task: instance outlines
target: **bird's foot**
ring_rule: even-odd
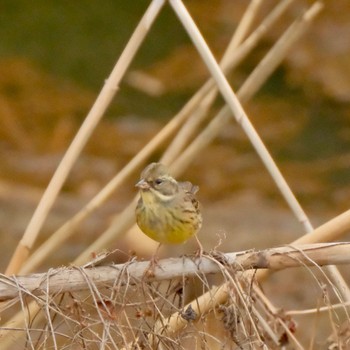
[[[159,260],[158,256],[154,255],[153,255],[150,260],[149,266],[148,266],[143,275],[144,278],[151,278],[155,277],[155,268],[158,267],[159,267]]]
[[[198,248],[197,249],[195,253],[195,258],[201,258],[205,252],[202,245],[197,236],[197,235],[195,236]]]

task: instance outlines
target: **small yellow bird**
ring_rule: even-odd
[[[140,190],[140,197],[136,209],[136,220],[138,225],[143,232],[152,239],[162,244],[176,244],[183,243],[198,232],[202,224],[202,216],[199,207],[199,202],[196,200],[195,195],[199,188],[193,185],[189,182],[177,182],[169,173],[166,167],[160,163],[151,163],[142,171],[140,180],[136,185]],[[196,235],[196,238],[201,250],[201,246]]]

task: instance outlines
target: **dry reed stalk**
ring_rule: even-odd
[[[257,16],[257,14],[263,4],[264,0],[252,0],[249,4],[240,21],[236,29],[235,34],[231,42],[228,47],[228,51],[231,51],[237,48],[243,41],[252,27],[252,25]]]
[[[261,290],[258,286],[254,285],[254,292],[256,295],[256,299],[259,303],[263,305],[263,309],[265,309],[267,314],[272,315],[274,318],[275,322],[276,322],[283,328],[285,332],[292,341],[294,345],[296,348],[304,350],[303,348],[291,330],[286,326],[285,321],[285,320],[281,318],[280,313],[281,315],[280,309],[277,309],[270,301]],[[283,311],[282,316],[285,317],[285,313]]]
[[[321,3],[315,3],[300,19],[292,24],[281,38],[277,42],[255,69],[242,86],[237,95],[243,103],[246,98],[250,98],[263,83],[268,75],[270,75],[285,56],[292,43],[293,43],[306,31],[307,27],[322,8]],[[313,228],[302,208],[263,144],[254,134],[254,129],[252,131],[250,139],[255,148],[290,207],[300,222],[304,225],[306,232],[311,232]],[[198,148],[202,148],[209,143],[226,122],[228,122],[230,112],[228,106],[224,108],[208,127],[185,151],[182,158],[178,160],[175,167],[186,167],[194,156],[198,152]],[[341,292],[344,300],[350,300],[350,292],[346,282],[335,267],[329,266],[327,269],[332,279]],[[248,126],[248,130],[253,128]]]
[[[287,200],[293,211],[299,220],[304,226],[307,232],[313,229],[302,208],[299,204],[272,159],[253,128],[250,127],[250,123],[245,117],[244,113],[234,95],[232,100],[230,100],[230,91],[225,90],[226,88],[231,89],[225,82],[225,77],[221,74],[220,70],[210,52],[210,51],[203,49],[202,54],[207,55],[207,65],[212,63],[211,69],[214,78],[224,83],[221,87],[223,95],[225,91],[227,100],[231,102],[230,110],[238,112],[238,121],[246,132],[248,127],[248,137],[249,133],[253,138],[251,140],[259,155],[262,156],[263,161],[269,163],[268,169],[272,170],[272,174],[275,181]],[[186,29],[193,31],[192,33],[198,42],[197,48],[199,49],[206,46],[205,41],[200,37],[200,33],[196,30],[195,26],[185,8],[180,1],[174,1],[170,1],[174,8],[179,7],[178,17],[183,16],[183,21],[190,26]],[[297,31],[299,36],[304,32],[312,20],[321,9],[322,5],[319,3],[315,3],[302,17],[295,25],[299,30]],[[349,295],[349,291],[346,284],[336,269],[333,267],[331,272],[337,281],[337,285],[346,301]],[[277,49],[285,51],[287,46],[285,44],[279,45]],[[288,33],[290,41],[295,41],[296,36],[291,36],[289,31]],[[247,121],[249,122],[243,125],[243,121]],[[279,40],[283,42],[285,38]]]
[[[298,246],[302,244],[307,244],[323,242],[339,238],[341,235],[346,233],[350,228],[350,210],[349,210],[317,228],[312,232],[304,235],[290,244],[292,246]],[[227,300],[227,291],[229,287],[227,283],[226,283],[214,289],[215,293],[210,291],[201,296],[207,302],[201,306],[202,313],[206,313],[223,303]],[[176,319],[179,318],[179,313],[176,313],[171,316],[171,323],[168,328],[175,327],[175,331],[181,330],[182,326],[182,322],[176,323]],[[267,270],[261,270],[256,273],[256,280],[260,282],[269,275]],[[195,304],[199,301],[193,301],[189,305]],[[211,295],[211,304],[207,303]],[[164,327],[168,327],[168,324],[163,322]],[[270,310],[274,310],[272,306]],[[342,305],[348,305],[346,304],[342,303]]]
[[[287,316],[291,316],[315,314],[323,312],[328,312],[330,307],[328,306],[322,306],[324,307],[319,307],[310,309],[296,310],[289,310],[285,312],[286,317]],[[350,306],[350,302],[347,302],[343,303],[333,304],[331,305],[332,309],[343,309],[345,305],[346,306]]]
[[[217,135],[232,118],[229,107],[225,106],[221,110],[213,119],[209,124],[200,134],[183,152],[173,165],[173,169],[183,169],[187,167],[190,162],[194,159],[197,154],[212,142],[212,141]],[[267,80],[272,71],[271,69],[264,70],[264,66],[260,66],[251,73],[236,94],[242,103],[247,102],[261,87],[263,82]],[[285,45],[279,45],[275,44],[269,52],[268,56],[270,61],[269,65],[275,69],[281,61],[284,56],[297,39],[297,37],[288,30],[281,38],[281,40]],[[256,33],[262,33],[263,30],[269,28],[272,23],[281,15],[286,8],[290,5],[291,1],[284,1],[277,5],[267,18],[242,45],[239,49],[247,43],[249,43],[248,48],[256,42]],[[297,27],[299,37],[306,31],[307,27],[303,25],[303,32]],[[224,71],[228,62],[228,61],[224,57],[222,63]],[[273,58],[276,55],[281,59],[278,61]],[[254,74],[255,80],[249,77]],[[180,171],[176,170],[176,174]]]
[[[199,90],[183,108],[132,160],[83,208],[60,228],[51,235],[28,259],[25,265],[21,268],[20,273],[24,274],[32,271],[36,268],[56,249],[60,246],[76,232],[76,228],[86,217],[92,213],[109,198],[142,163],[172,134],[176,131],[189,116],[193,114],[200,104],[202,100],[216,88],[212,78]],[[256,45],[261,38],[272,26],[286,10],[293,0],[284,0],[276,6],[249,37],[238,47],[236,51],[231,51],[234,46],[232,40],[222,59],[222,66],[224,71],[231,70],[241,62],[244,58]],[[96,244],[88,248],[85,257],[89,257],[90,253],[96,251],[102,247],[105,242],[109,242],[108,236],[104,241],[96,242]],[[162,159],[166,164],[170,164],[176,157],[179,153],[172,151],[170,154],[166,152]],[[125,225],[121,224],[120,227],[115,227],[107,232],[115,232],[115,240],[118,236],[118,232],[121,234]],[[78,261],[86,262],[86,258],[82,257]],[[118,218],[125,217],[125,215],[118,215]],[[131,214],[127,212],[127,218]]]
[[[255,94],[262,84],[283,59],[292,45],[306,30],[311,22],[321,9],[321,5],[316,3],[297,21],[293,23],[264,58],[263,63],[258,65],[244,83],[237,93],[240,101],[245,102]],[[246,132],[248,137],[270,173],[287,202],[298,219],[304,226],[307,232],[313,229],[303,210],[262,142],[247,118],[243,113],[244,117],[238,121]],[[181,167],[185,167],[194,157],[201,150],[212,141],[212,140],[230,119],[231,115],[229,107],[225,106],[212,121],[208,126],[192,143],[183,153],[181,159],[178,160],[173,168],[178,168],[180,163]]]
[[[241,21],[237,29],[241,32],[236,37],[236,31],[224,55],[220,64],[222,70],[226,73],[236,67],[243,59],[256,45],[261,37],[268,31],[278,18],[280,18],[283,13],[294,0],[284,0],[277,5],[254,31],[241,45],[237,46],[237,43],[239,43],[244,35],[244,30],[248,30],[249,24],[248,24],[253,18],[256,13],[259,1],[250,3],[251,7],[248,8],[243,18],[247,18],[245,25],[241,25]],[[217,93],[217,87],[212,78],[194,95],[194,97],[188,102],[191,103],[193,99],[199,95],[201,96],[200,100],[199,110],[189,124],[190,125],[184,125],[183,132],[186,136],[188,140],[191,134],[191,129],[195,129],[197,125],[201,123],[205,119],[206,115],[205,114]],[[165,152],[162,159],[167,165],[179,154],[181,149],[183,149],[185,142],[179,140],[182,138],[181,130],[172,143]]]
[[[324,224],[320,226],[311,232],[306,234],[292,242],[291,245],[297,246],[301,244],[310,244],[318,242],[329,242],[340,238],[345,233],[350,230],[350,210],[345,212],[330,220]],[[258,276],[259,280],[262,280],[266,278],[268,274],[266,271],[259,271]]]
[[[207,66],[212,76],[215,80],[222,95],[235,118],[245,132],[267,168],[269,172],[289,204],[293,212],[305,227],[306,232],[312,231],[312,227],[304,212],[288,185],[253,126],[250,122],[240,102],[232,90],[226,78],[220,68],[193,20],[188,12],[186,8],[180,0],[170,0],[170,3],[182,23]],[[304,15],[300,22],[306,27],[319,11],[322,7],[319,3],[315,3]],[[263,70],[266,70],[266,65],[264,65]]]
[[[305,246],[300,250],[301,246],[294,243],[287,247],[283,247],[266,251],[264,251],[268,254],[261,257],[261,261],[259,255],[252,255],[253,259],[258,258],[258,260],[249,262],[249,257],[245,262],[236,260],[239,266],[242,262],[243,263],[242,267],[258,267],[254,264],[260,265],[262,269],[256,273],[257,280],[260,281],[264,277],[265,271],[263,266],[270,269],[275,270],[282,268],[282,264],[284,267],[309,266],[320,266],[329,264],[339,264],[340,260],[341,263],[348,264],[350,260],[349,253],[349,243],[333,243],[325,245],[321,243],[315,243],[309,246]],[[191,302],[190,305],[198,303],[202,313],[204,314],[208,312],[216,306],[224,302],[227,295],[228,283],[224,283],[223,285],[214,289],[215,293],[212,291],[207,292],[208,296],[203,299],[208,300],[209,295],[212,295],[211,304],[210,306],[207,302],[204,306],[197,300]],[[172,332],[180,330],[182,324],[176,325],[173,320],[172,326],[176,326],[174,330],[170,327]],[[274,314],[276,311],[270,304],[269,307]],[[176,319],[176,314],[173,314],[170,319]],[[163,322],[163,326],[167,328],[168,324]],[[327,246],[331,249],[326,254]],[[265,262],[263,262],[266,256],[269,256]],[[342,246],[338,251],[338,244]],[[271,262],[272,264],[267,263],[267,261]],[[272,253],[270,257],[269,251]]]
[[[211,84],[211,87],[207,94],[201,100],[194,113],[184,124],[172,141],[162,156],[160,161],[166,164],[170,164],[181,152],[192,138],[198,128],[208,116],[208,112],[214,101],[219,91],[211,78],[196,94],[201,93],[202,90],[205,90],[207,84]],[[259,8],[262,4],[262,0],[256,0],[250,2],[235,31],[220,62],[220,66],[223,70],[232,61],[236,54],[237,49],[242,43],[251,27],[252,23],[256,16]],[[236,60],[235,64],[230,67],[231,72],[239,62]],[[240,57],[243,59],[244,55]]]
[[[305,213],[264,144],[245,113],[238,99],[232,90],[225,76],[220,68],[193,20],[181,0],[169,0],[172,6],[207,66],[212,76],[215,80],[222,95],[235,118],[245,132],[273,179],[285,199],[296,217],[303,225],[306,232],[310,232],[314,229]],[[280,62],[289,48],[290,42],[294,42],[305,31],[309,24],[324,6],[319,2],[312,5],[309,10],[305,12],[303,16],[291,26],[275,45],[276,51],[280,54],[274,54],[270,51],[259,64],[255,70],[261,69],[267,75],[271,74],[275,68],[276,64]],[[328,271],[334,281],[339,288],[345,300],[350,300],[350,291],[346,283],[336,267],[329,267]],[[255,78],[248,81],[246,86],[250,87],[252,81],[256,85],[256,76],[252,75]],[[258,87],[263,80],[257,82]]]
[[[118,90],[118,86],[128,67],[141,44],[146,36],[164,3],[164,0],[153,0],[149,7],[146,11],[144,16],[139,23],[126,47],[102,89],[94,104],[61,161],[45,191],[15,251],[6,270],[6,274],[14,274],[18,272],[26,260],[44,222],[62,186],[83,148]]]
[[[184,309],[190,308],[194,309],[197,316],[197,320],[201,319],[207,312],[214,309],[217,304],[209,304],[215,299],[220,300],[221,304],[226,302],[232,292],[232,281],[230,280],[219,287],[214,287],[208,292],[204,294],[195,301],[193,301],[185,306]],[[182,321],[184,320],[179,320],[181,314],[175,313],[168,318],[158,321],[154,328],[156,334],[162,334],[162,336],[167,335],[174,338],[183,329],[189,325]],[[278,311],[271,314],[282,328],[297,349],[304,349],[296,337],[286,324],[284,319],[278,315]],[[304,262],[311,265],[320,266],[313,259],[314,257],[302,254],[302,255],[298,257],[290,257],[294,262],[298,261],[300,257],[305,261],[299,261],[303,267]],[[276,340],[273,332],[267,324],[266,324],[264,328],[270,334],[271,338]],[[260,314],[254,311],[254,306],[252,306],[252,311],[256,317],[262,320],[265,325],[265,319],[261,318]],[[348,246],[343,250],[342,254],[345,258],[348,254]],[[324,311],[328,311],[333,310],[333,305],[329,304],[328,307],[324,308]],[[319,257],[325,262],[328,259],[321,253]],[[154,334],[149,336],[149,340],[152,344],[154,340]],[[334,256],[337,260],[338,253],[334,251]],[[344,308],[344,303],[338,306]],[[245,298],[241,297],[244,303]],[[298,248],[297,252],[301,252]],[[321,263],[321,259],[317,262]],[[209,299],[211,295],[212,300]],[[347,257],[346,260],[350,260]]]

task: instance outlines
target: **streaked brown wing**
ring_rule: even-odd
[[[184,191],[185,193],[185,201],[187,201],[191,202],[194,209],[198,212],[199,210],[199,203],[195,196],[199,189],[199,187],[195,185],[188,181],[184,182],[180,182],[179,185]]]
[[[195,185],[188,181],[184,182],[179,182],[179,185],[185,192],[193,194],[193,195],[197,193],[199,189],[199,187]]]

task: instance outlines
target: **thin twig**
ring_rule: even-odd
[[[336,242],[298,246],[279,247],[258,251],[245,251],[241,252],[216,254],[194,258],[187,257],[166,259],[160,260],[154,270],[154,276],[147,280],[152,281],[159,281],[170,280],[180,277],[190,277],[221,272],[230,282],[234,282],[226,270],[222,270],[223,266],[229,267],[235,271],[242,271],[260,269],[278,270],[292,267],[313,266],[323,266],[331,264],[350,264],[349,252],[350,242]],[[18,297],[19,285],[22,294],[35,295],[42,295],[81,291],[91,287],[91,282],[97,295],[97,288],[116,286],[114,281],[118,280],[118,286],[133,285],[137,284],[144,279],[145,273],[149,268],[149,261],[139,262],[134,261],[123,264],[82,268],[61,268],[52,270],[48,273],[34,274],[26,276],[9,277],[5,276],[0,277],[0,301]],[[205,309],[199,303],[201,310],[205,313]]]
[[[51,303],[50,300],[50,287],[49,289],[50,283],[49,284],[50,278],[50,270],[47,275],[46,284],[46,294],[45,307],[47,323],[51,333],[51,337],[53,341],[54,349],[58,349],[57,344],[56,338],[52,321],[49,308]]]

